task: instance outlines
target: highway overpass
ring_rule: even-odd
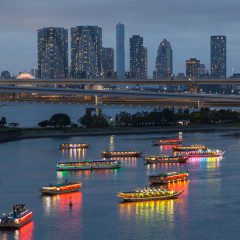
[[[227,103],[236,104],[240,106],[240,97],[236,95],[231,95],[209,94],[194,94],[172,93],[156,93],[143,91],[111,90],[89,90],[81,89],[77,90],[73,89],[66,89],[39,87],[31,87],[23,86],[25,87],[15,86],[0,86],[0,93],[33,93],[51,95],[80,95],[87,96],[110,97],[125,97],[139,99],[163,99],[175,101],[174,100],[201,102],[208,102]]]

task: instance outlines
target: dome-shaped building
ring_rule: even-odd
[[[23,73],[19,73],[16,77],[16,79],[35,79],[35,77],[29,73],[25,72],[21,72]]]

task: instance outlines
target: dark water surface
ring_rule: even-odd
[[[60,160],[77,159],[99,159],[100,152],[105,149],[125,150],[132,149],[144,150],[146,154],[168,153],[169,148],[151,147],[151,140],[161,135],[154,135],[104,136],[25,140],[0,144],[1,167],[0,178],[0,212],[5,212],[11,209],[12,205],[19,202],[25,203],[32,209],[34,214],[32,222],[26,225],[19,230],[8,232],[1,231],[0,235],[1,239],[31,240],[30,239],[56,240],[71,239],[98,240],[113,239],[117,240],[126,239],[136,239],[140,240],[161,239],[175,240],[190,239],[239,239],[240,229],[240,193],[239,189],[240,177],[239,173],[240,165],[239,153],[240,147],[240,138],[220,133],[189,133],[184,135],[185,144],[203,144],[226,151],[224,159],[193,159],[190,163],[183,165],[145,166],[142,158],[126,160],[123,168],[119,170],[92,171],[78,172],[55,172],[55,162]],[[132,190],[139,186],[147,186],[147,176],[160,171],[171,171],[173,170],[188,170],[190,174],[190,182],[174,183],[168,187],[178,190],[185,189],[184,193],[178,200],[153,201],[138,203],[130,203],[122,204],[116,197],[116,192]],[[42,186],[50,183],[61,182],[67,179],[81,181],[83,185],[81,192],[60,195],[51,197],[41,197],[38,190]],[[84,151],[80,150],[72,151],[59,151],[59,144],[65,142],[83,142],[92,144],[89,150]],[[69,209],[68,203],[71,196],[73,203],[73,208]]]
[[[43,120],[49,119],[53,114],[60,113],[66,113],[71,117],[71,121],[78,124],[78,119],[85,114],[85,109],[89,107],[97,107],[93,104],[84,104],[50,103],[23,102],[0,102],[1,107],[0,108],[0,117],[6,117],[8,122],[16,122],[20,124],[20,127],[36,127],[39,122]],[[116,114],[122,111],[126,111],[130,113],[134,113],[138,111],[142,111],[143,107],[145,111],[150,111],[154,109],[154,105],[139,106],[141,105],[128,105],[124,104],[120,105],[111,104],[107,105],[103,104],[98,106],[98,107],[102,109],[103,113],[114,118]]]

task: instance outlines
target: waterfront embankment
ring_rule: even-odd
[[[238,132],[240,129],[240,124],[225,124],[227,125],[221,124],[223,125],[199,125],[189,126],[155,127],[138,127],[140,128],[132,127],[112,127],[100,129],[80,128],[72,128],[52,129],[46,128],[48,129],[34,128],[25,128],[11,129],[5,128],[0,130],[0,143],[25,139],[44,138],[68,137],[81,136],[121,135],[142,134],[168,134],[178,132],[200,132],[231,131]]]

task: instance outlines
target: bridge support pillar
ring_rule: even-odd
[[[203,108],[204,106],[204,101],[202,100],[198,100],[197,104],[198,102],[198,108]]]
[[[95,94],[95,99],[96,113],[97,117],[101,111],[101,108],[99,108],[99,104],[100,106],[102,104],[102,100],[100,96],[96,95]]]
[[[189,90],[192,94],[196,94],[199,93],[199,86],[197,85],[190,85],[190,89]]]

